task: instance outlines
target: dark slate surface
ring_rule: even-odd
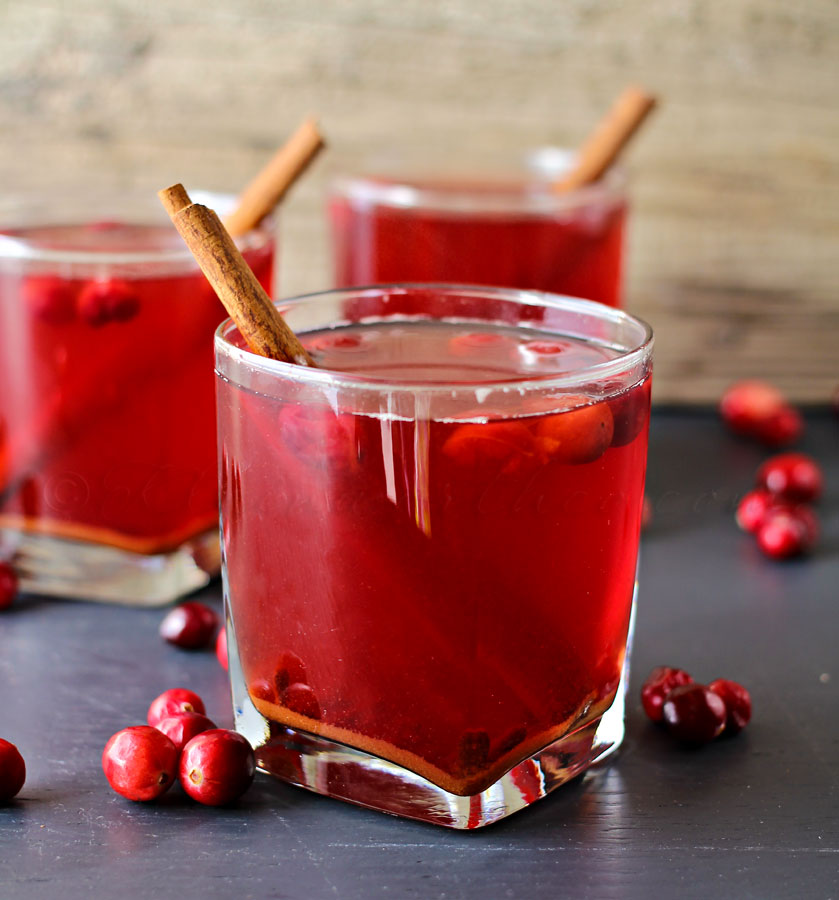
[[[155,632],[161,613],[28,598],[0,619],[0,734],[18,744],[28,762],[29,776],[19,801],[0,810],[0,897],[4,900],[72,900],[83,897],[274,898],[669,897],[839,898],[839,425],[826,414],[812,414],[803,446],[829,467],[828,495],[822,505],[824,535],[817,554],[807,561],[782,564],[766,561],[733,524],[731,510],[736,494],[748,488],[763,451],[724,435],[713,414],[657,411],[654,420],[648,483],[657,518],[643,543],[641,592],[627,738],[622,752],[601,774],[567,786],[535,806],[483,831],[463,834],[396,819],[312,795],[261,776],[237,809],[202,809],[174,791],[156,806],[131,804],[110,792],[100,771],[100,751],[111,732],[142,720],[149,700],[166,687],[184,685],[200,690],[218,721],[230,722],[225,678],[211,653],[185,653],[163,645]],[[742,680],[754,694],[755,720],[742,736],[695,751],[682,750],[645,721],[636,697],[646,671],[660,663],[682,664],[702,680],[722,676]],[[203,593],[219,604],[218,586]]]

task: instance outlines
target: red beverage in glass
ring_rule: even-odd
[[[563,194],[553,193],[545,176],[515,181],[450,181],[372,177],[343,178],[334,184],[330,200],[336,286],[405,282],[440,282],[489,285],[541,290],[581,297],[614,306],[621,306],[623,250],[627,203],[620,174],[611,174],[600,183]]]
[[[160,561],[218,527],[212,352],[212,334],[223,314],[222,307],[170,224],[68,221],[53,218],[46,223],[3,228],[0,237],[0,333],[5,347],[0,358],[0,528],[21,556],[20,563],[31,589],[143,602],[168,599],[197,584],[187,583]],[[266,231],[247,237],[245,254],[261,281],[270,290],[274,242]],[[73,575],[60,580],[38,566],[45,546],[60,557],[53,564],[61,569],[61,545],[54,540],[72,541]],[[139,596],[132,596],[128,578],[116,586],[113,576],[129,559],[137,569],[160,567],[164,582],[136,584]],[[197,561],[212,569],[211,557]],[[31,549],[38,540],[47,542],[39,550]],[[108,549],[120,554],[107,560]]]
[[[254,737],[244,713],[240,727],[257,745],[262,768],[321,792],[434,821],[428,810],[395,808],[392,787],[370,786],[370,774],[324,769],[321,786],[307,782],[306,767],[295,760],[285,729],[339,743],[422,779],[422,791],[475,800],[507,776],[525,780],[534,756],[559,740],[582,771],[605,747],[594,750],[597,726],[616,700],[623,669],[634,589],[649,417],[649,367],[643,351],[628,372],[615,347],[517,323],[395,318],[303,333],[303,341],[324,371],[295,371],[270,362],[262,373],[241,370],[220,344],[218,385],[222,508],[227,593],[235,643],[234,693],[237,709],[251,702],[266,724]],[[506,292],[487,293],[487,308],[496,308]],[[414,292],[415,304],[427,305],[432,290]]]

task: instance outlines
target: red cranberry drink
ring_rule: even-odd
[[[49,208],[20,204],[12,211],[0,210],[0,310],[0,530],[15,550],[24,586],[35,591],[141,603],[163,602],[205,583],[213,566],[212,542],[217,520],[214,398],[211,365],[213,332],[222,316],[222,306],[151,195],[148,216],[107,217],[97,208]],[[263,284],[270,289],[274,244],[268,230],[249,234],[242,246]],[[123,200],[113,202],[111,209],[131,207]]]
[[[619,743],[623,732],[623,678],[634,591],[649,419],[651,338],[645,325],[621,312],[585,301],[505,290],[429,286],[336,292],[290,301],[282,312],[321,368],[311,369],[268,360],[245,351],[233,325],[222,326],[216,338],[225,586],[231,620],[230,663],[238,728],[254,743],[261,768],[318,792],[453,827],[476,827],[515,811],[580,772]],[[426,316],[384,315],[358,323],[334,317],[337,310],[406,299]],[[484,309],[483,319],[460,317],[463,306]],[[530,313],[535,305],[543,315],[536,328]]]
[[[613,306],[621,306],[624,234],[627,206],[621,173],[610,173],[600,182],[563,194],[552,192],[549,178],[566,168],[571,158],[555,149],[535,155],[534,171],[527,178],[479,181],[420,178],[358,177],[340,179],[334,184],[330,201],[336,285],[340,287],[395,282],[453,282],[544,290],[587,298]]]

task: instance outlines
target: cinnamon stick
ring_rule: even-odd
[[[158,192],[160,198],[174,224],[252,351],[265,357],[313,367],[314,362],[269,298],[214,211],[202,205],[192,203],[188,194],[180,183]]]
[[[307,118],[268,163],[246,187],[240,196],[237,208],[225,221],[229,233],[235,237],[246,233],[258,225],[275,207],[324,146],[324,141],[313,118]]]
[[[579,150],[575,167],[553,184],[553,189],[558,192],[570,191],[596,181],[610,168],[624,148],[656,105],[656,98],[638,87],[630,86],[624,90]]]

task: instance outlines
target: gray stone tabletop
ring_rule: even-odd
[[[464,834],[393,818],[307,793],[261,776],[237,806],[226,809],[201,808],[175,789],[155,805],[131,804],[110,791],[100,769],[100,754],[108,736],[125,725],[142,723],[149,701],[168,686],[189,686],[204,695],[210,716],[229,726],[231,713],[224,673],[211,652],[183,652],[163,644],[156,632],[162,612],[26,597],[0,618],[0,735],[18,744],[27,761],[28,779],[17,802],[0,809],[0,899],[5,900],[75,900],[79,898],[278,898],[660,898],[838,898],[839,884],[839,424],[826,413],[811,413],[802,449],[814,454],[828,470],[827,495],[820,506],[824,535],[812,559],[771,563],[734,525],[732,508],[767,452],[726,435],[712,413],[659,410],[654,413],[648,484],[656,518],[643,539],[640,600],[625,745],[604,770],[567,785],[534,806],[484,830]],[[660,664],[682,665],[701,680],[729,676],[752,690],[755,718],[743,735],[690,752],[645,720],[637,690],[650,668]],[[220,587],[214,584],[200,596],[220,606]]]

